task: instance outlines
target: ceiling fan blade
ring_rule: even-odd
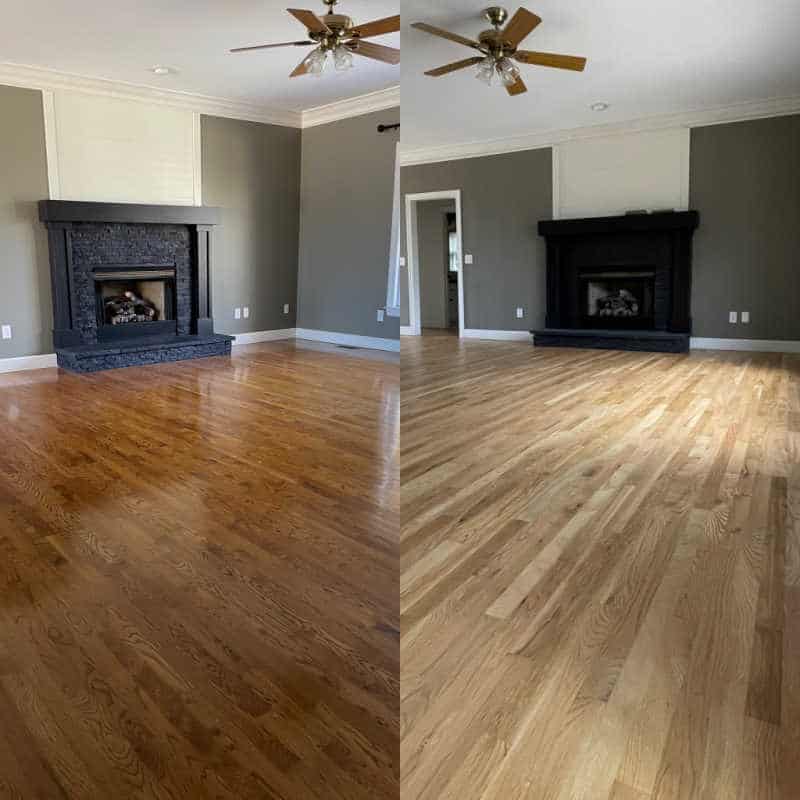
[[[397,15],[356,26],[351,33],[358,36],[362,39],[394,32],[398,32],[400,28],[401,15]]]
[[[435,69],[425,72],[426,75],[434,77],[438,77],[479,63],[484,60],[484,57],[481,56],[477,57],[473,57],[456,62],[451,63]]]
[[[528,91],[527,87],[521,77],[518,77],[515,83],[509,86],[506,86],[506,89],[509,95],[514,96],[519,95]]]
[[[256,50],[267,49],[291,46],[302,46],[316,44],[310,40],[306,40],[304,41],[291,42],[272,44],[267,44],[255,46],[248,46],[231,49],[229,52],[236,53]]]
[[[520,8],[511,19],[503,31],[503,39],[515,47],[537,27],[541,22],[541,18],[524,8]]]
[[[474,49],[480,49],[479,43],[459,35],[425,23],[417,22],[419,23],[412,23],[411,27],[445,39],[459,43]]]
[[[512,57],[522,63],[578,71],[583,71],[586,63],[586,58],[582,57],[539,52],[522,50],[518,50]]]
[[[400,64],[400,50],[398,49],[356,39],[347,42],[347,47],[356,54],[379,61],[392,64]]]
[[[298,65],[290,75],[291,78],[296,77],[304,75],[308,73],[307,58],[304,58]]]
[[[287,9],[287,11],[302,23],[310,32],[319,34],[332,33],[327,25],[313,12],[309,10],[293,9]]]

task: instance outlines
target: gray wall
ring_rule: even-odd
[[[301,225],[298,288],[299,327],[385,338],[399,338],[399,319],[387,317],[383,324],[376,321],[377,310],[386,306],[396,143],[398,132],[377,133],[377,124],[399,122],[399,109],[391,109],[303,130],[302,162]]]
[[[0,213],[0,323],[12,325],[13,336],[11,340],[0,340],[0,358],[52,353],[52,307],[46,230],[38,220],[37,201],[48,198],[48,189],[41,92],[31,90],[0,86]]]
[[[459,189],[462,193],[463,253],[473,255],[475,264],[463,266],[465,314],[465,328],[508,330],[527,330],[544,325],[546,306],[546,258],[544,241],[537,233],[537,221],[552,218],[552,151],[548,148],[515,153],[408,167],[402,169],[401,186],[403,194]],[[407,271],[403,269],[401,279],[404,312],[403,324],[407,324]],[[517,305],[525,308],[525,317],[519,321],[514,315]],[[404,256],[406,242],[403,234],[401,245]]]
[[[448,328],[447,267],[448,240],[446,226],[446,212],[455,212],[455,203],[440,201],[421,202],[417,207],[421,313],[421,319],[423,327]]]
[[[691,134],[690,206],[700,211],[700,226],[694,236],[692,308],[694,336],[800,340],[800,115],[697,128]],[[750,311],[752,321],[748,325],[728,323],[728,311]]]
[[[301,144],[301,131],[292,128],[213,117],[202,116],[202,189],[204,205],[221,207],[223,211],[222,227],[218,234],[218,254],[214,266],[212,297],[216,331],[230,334],[295,327],[296,322]],[[234,320],[234,307],[250,306],[250,319]],[[285,302],[291,307],[289,315],[282,313]]]

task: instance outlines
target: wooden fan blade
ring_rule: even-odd
[[[514,96],[519,95],[528,91],[526,86],[524,82],[521,77],[518,77],[516,81],[513,85],[507,86],[506,85],[506,89],[509,95]]]
[[[522,50],[515,53],[513,58],[523,63],[577,71],[583,71],[586,64],[586,58],[573,56]]]
[[[515,47],[537,27],[541,22],[541,18],[524,8],[520,8],[514,15],[506,26],[503,32],[503,39]]]
[[[396,15],[357,26],[352,30],[352,34],[358,36],[362,39],[399,31],[401,19],[400,15]]]
[[[379,61],[392,64],[400,64],[400,50],[394,48],[358,40],[352,40],[347,43],[348,48],[356,54]]]
[[[313,12],[309,10],[293,9],[287,9],[287,11],[302,23],[312,33],[322,34],[331,33],[327,25]]]
[[[412,23],[411,27],[445,39],[459,43],[474,49],[480,49],[479,43],[456,34],[425,23]]]
[[[302,46],[315,44],[310,40],[306,40],[304,41],[290,42],[274,44],[268,44],[256,46],[248,46],[231,49],[229,52],[236,53],[256,50],[267,49],[291,46]]]
[[[296,77],[304,75],[308,73],[307,59],[303,59],[300,63],[290,75],[291,78]]]
[[[424,73],[426,75],[434,77],[438,77],[470,66],[476,65],[485,59],[481,56],[479,57],[473,57],[456,62],[451,63]]]

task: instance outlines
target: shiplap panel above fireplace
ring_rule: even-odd
[[[196,172],[199,168],[194,114],[190,111],[124,99],[67,91],[58,91],[53,93],[52,112],[55,118],[50,127],[55,141],[48,141],[48,150],[55,148],[59,197],[52,199],[180,205],[198,204]]]
[[[689,161],[689,128],[676,128],[570,141],[554,147],[554,216],[558,218],[575,218],[617,215],[633,209],[662,210],[686,210],[688,205]]]

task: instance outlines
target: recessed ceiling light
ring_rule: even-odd
[[[176,70],[164,65],[155,65],[149,70],[157,75],[162,76],[166,75],[173,74]]]
[[[600,101],[601,102],[595,102],[590,105],[590,109],[596,112],[600,112],[604,111],[608,109],[610,104],[609,103]]]

